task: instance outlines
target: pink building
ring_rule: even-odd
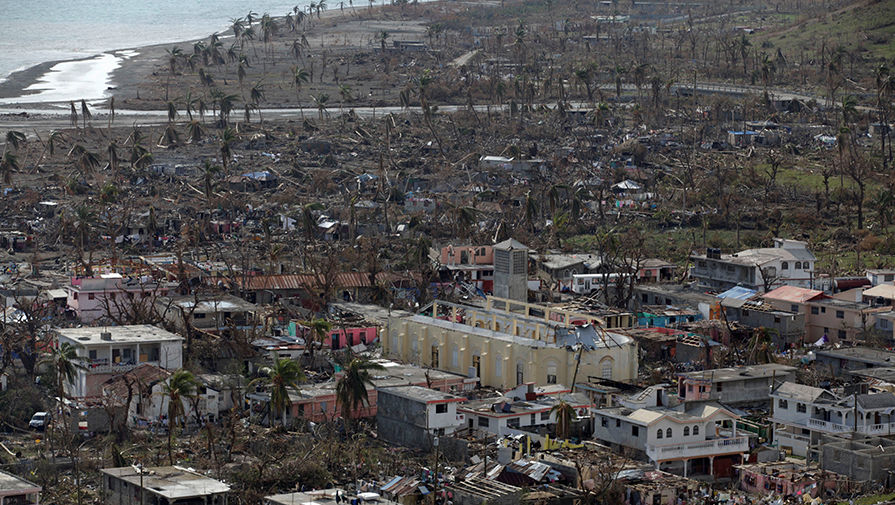
[[[445,266],[458,265],[493,265],[494,260],[493,251],[491,246],[455,246],[452,245],[441,248],[440,263]]]
[[[453,280],[461,280],[473,283],[479,289],[487,293],[493,292],[493,272],[494,254],[491,246],[457,246],[451,245],[442,248],[440,253],[439,260],[440,265],[449,271]]]
[[[378,327],[369,326],[371,327],[362,327],[342,329],[343,328],[334,329],[324,343],[324,345],[334,350],[340,349],[361,344],[369,344],[375,341],[378,337]]]
[[[155,302],[156,298],[165,296],[176,287],[176,283],[160,283],[148,276],[138,277],[126,277],[116,273],[111,273],[89,278],[79,277],[72,277],[70,286],[66,286],[67,300],[67,310],[72,312],[76,318],[85,323],[89,323],[105,316],[117,316],[135,308],[136,304],[144,305],[148,310]]]

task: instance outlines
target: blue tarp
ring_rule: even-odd
[[[748,288],[737,286],[717,295],[718,298],[723,299],[732,298],[741,300],[745,300],[750,298],[757,294],[757,291]]]

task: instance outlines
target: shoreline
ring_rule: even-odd
[[[170,42],[128,47],[105,51],[79,58],[48,61],[11,73],[0,84],[0,108],[7,110],[24,109],[52,110],[67,107],[69,101],[80,101],[83,97],[72,96],[63,100],[28,100],[30,95],[39,96],[44,90],[34,88],[46,80],[51,81],[57,67],[61,65],[82,63],[109,55],[116,57],[118,65],[105,73],[106,78],[102,98],[87,98],[88,104],[107,104],[113,94],[116,100],[116,106],[124,106],[130,98],[140,98],[140,85],[146,85],[145,76],[152,75],[166,54],[166,50],[176,46],[189,49],[197,41],[205,40],[214,33],[218,33],[223,40],[233,37],[228,28],[199,38],[192,38]],[[333,18],[343,15],[371,12],[379,12],[390,5],[382,4],[372,6],[372,11],[367,7],[354,6],[345,9],[343,14],[337,7],[321,13],[321,19]],[[419,2],[435,6],[440,4],[442,0],[430,0]],[[275,20],[281,22],[285,16],[274,16]],[[132,53],[124,58],[123,53]],[[57,86],[56,91],[65,90]]]

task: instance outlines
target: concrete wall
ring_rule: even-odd
[[[875,317],[870,314],[865,314],[856,308],[840,307],[815,303],[809,303],[809,310],[806,316],[806,341],[815,342],[826,334],[830,342],[838,342],[844,340],[855,342],[860,333],[866,329],[872,329],[875,325]],[[843,318],[836,318],[837,311],[842,311]],[[816,307],[818,314],[812,313]]]
[[[627,421],[621,420],[616,425],[616,419],[605,416],[601,416],[598,410],[595,415],[594,430],[593,438],[601,441],[607,444],[624,446],[640,451],[644,451],[647,443],[647,427],[633,424]],[[632,433],[632,426],[636,426],[639,434],[635,437]],[[602,418],[606,418],[606,426],[603,426]]]
[[[870,481],[888,484],[889,473],[890,469],[895,468],[895,449],[890,445],[881,452],[878,446],[879,440],[874,439],[868,442],[854,441],[828,442],[821,445],[820,465],[822,469],[841,474],[860,481]]]
[[[432,447],[432,438],[425,429],[399,420],[387,417],[382,415],[382,410],[380,409],[376,416],[377,424],[377,431],[379,438],[390,443],[399,445],[413,449],[429,451]]]

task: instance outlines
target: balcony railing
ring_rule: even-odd
[[[852,431],[852,427],[847,425],[841,424],[810,418],[808,419],[808,427],[834,433],[848,432]]]
[[[881,434],[895,434],[895,423],[869,424],[858,424],[856,428],[853,424],[841,424],[812,418],[808,418],[806,421],[784,420],[772,418],[772,422],[794,426],[804,427],[829,433],[847,433],[856,431],[860,433],[880,435]]]
[[[148,364],[156,366],[160,366],[160,361],[150,361],[138,362],[134,361],[114,363],[109,363],[109,360],[105,359],[89,360],[85,365],[86,370],[90,373],[124,373],[144,364]]]
[[[658,445],[648,445],[646,452],[650,459],[657,461],[679,458],[690,458],[705,457],[720,454],[726,454],[734,452],[744,452],[748,450],[748,436],[725,438],[696,442],[676,444]]]
[[[880,435],[881,434],[895,434],[895,423],[886,423],[882,424],[877,424],[861,426],[858,426],[860,432],[870,434]]]

